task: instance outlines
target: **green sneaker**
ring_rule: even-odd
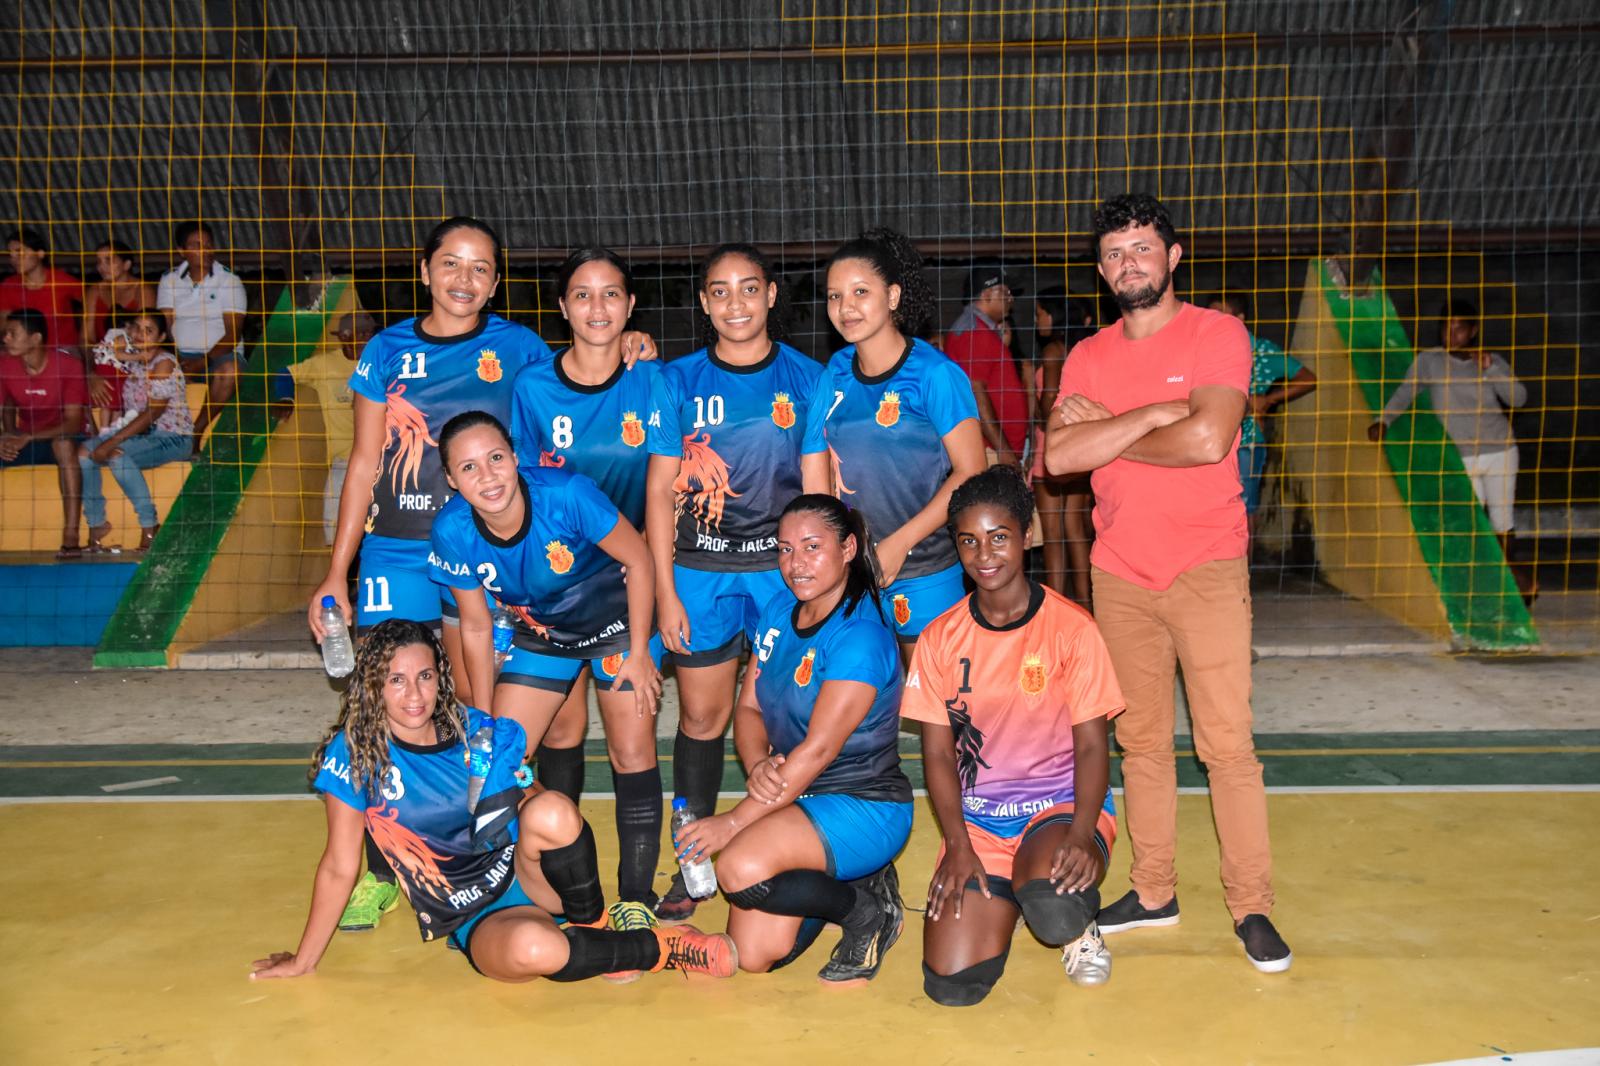
[[[395,908],[399,902],[400,890],[397,883],[380,881],[370,872],[365,873],[354,889],[337,927],[342,931],[362,931],[376,928],[382,916]]]
[[[617,931],[634,931],[651,929],[658,925],[657,917],[652,909],[644,903],[636,901],[617,901],[607,909],[611,929]],[[638,980],[642,972],[638,970],[627,970],[602,975],[603,979],[614,984],[625,984]]]

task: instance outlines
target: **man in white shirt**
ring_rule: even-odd
[[[235,390],[238,367],[243,361],[242,329],[248,306],[245,289],[241,279],[217,262],[214,236],[206,222],[181,223],[174,232],[174,243],[184,261],[159,279],[156,304],[166,317],[172,342],[185,373],[193,380],[207,380],[209,397],[195,421],[194,439],[197,451],[205,430]]]

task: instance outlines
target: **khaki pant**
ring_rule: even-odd
[[[1128,705],[1115,724],[1116,739],[1122,748],[1127,828],[1132,847],[1131,883],[1145,905],[1159,907],[1175,896],[1176,772],[1174,749],[1174,668],[1181,663],[1197,753],[1207,769],[1226,901],[1236,923],[1249,913],[1270,914],[1273,904],[1270,843],[1262,770],[1253,747],[1251,706],[1251,604],[1245,558],[1204,563],[1181,574],[1169,589],[1154,592],[1097,568],[1092,569],[1094,611]]]

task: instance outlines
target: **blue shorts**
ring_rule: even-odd
[[[538,906],[526,893],[517,877],[513,873],[507,890],[449,935],[447,944],[463,953],[474,969],[481,973],[472,957],[471,948],[471,938],[476,927],[484,918],[497,911],[520,906]],[[558,926],[566,923],[563,918],[555,917]]]
[[[504,662],[497,683],[519,685],[566,694],[570,692],[582,669],[588,665],[598,687],[611,685],[630,653],[626,650],[595,658],[568,658],[516,646]],[[659,672],[663,660],[664,648],[659,634],[653,634],[649,646],[650,655]],[[632,691],[632,684],[626,684],[617,691]]]
[[[913,802],[867,800],[847,793],[802,794],[795,802],[811,822],[821,840],[827,861],[826,873],[840,880],[855,880],[874,873],[892,861],[908,840],[913,818]]]
[[[1238,457],[1243,501],[1247,514],[1253,514],[1259,507],[1261,483],[1267,458],[1267,448],[1265,442],[1252,445],[1241,445],[1238,451]]]
[[[444,590],[432,580],[428,563],[429,541],[385,537],[369,534],[363,538],[359,552],[358,583],[355,607],[357,631],[365,631],[383,621],[396,618],[426,623],[438,623],[441,618],[441,600]]]
[[[673,661],[680,666],[697,667],[716,665],[738,658],[747,642],[754,640],[760,612],[778,594],[787,588],[777,569],[738,573],[695,570],[674,564],[674,577],[678,596],[687,614],[691,633],[690,652],[685,655],[674,654]]]
[[[891,620],[897,637],[901,642],[912,643],[927,624],[965,596],[964,572],[959,564],[946,569],[915,578],[897,580],[881,593],[885,613]]]

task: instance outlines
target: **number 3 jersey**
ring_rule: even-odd
[[[447,420],[470,409],[488,412],[509,426],[512,415],[512,381],[526,365],[550,360],[550,349],[532,331],[492,314],[483,315],[476,330],[458,337],[441,338],[425,333],[416,317],[382,330],[367,343],[349,381],[352,391],[386,407],[384,444],[365,532],[398,539],[427,540],[434,517],[451,496],[438,453],[437,438]]]
[[[850,613],[845,610],[842,600],[822,622],[808,628],[797,625],[798,602],[787,591],[775,596],[762,612],[754,648],[759,664],[755,690],[772,751],[786,756],[807,737],[817,696],[828,681],[853,681],[872,686],[877,690],[865,719],[850,733],[838,755],[810,784],[807,794],[844,793],[870,800],[905,802],[912,798],[911,787],[901,768],[898,751],[899,708],[902,686],[898,643],[870,598],[863,598]]]
[[[517,827],[515,813],[522,794],[514,779],[527,749],[524,729],[511,718],[494,719],[476,708],[464,708],[466,737],[474,734],[484,723],[493,723],[491,759],[475,818],[467,806],[469,779],[467,742],[458,738],[434,745],[414,745],[391,737],[388,747],[389,770],[367,787],[357,787],[352,780],[347,737],[342,729],[329,741],[312,787],[362,813],[369,833],[395,870],[399,882],[416,913],[424,941],[448,935],[501,895],[515,876],[513,861]],[[492,827],[488,834],[473,831],[478,824]]]
[[[558,468],[523,467],[520,472],[526,505],[522,527],[511,537],[503,540],[487,528],[463,495],[452,499],[440,513],[432,529],[429,563],[434,582],[456,589],[484,588],[520,618],[516,647],[569,658],[587,658],[629,648],[627,600],[621,565],[597,545],[616,527],[620,517],[616,506],[590,478]]]
[[[594,481],[636,530],[644,527],[648,456],[645,420],[650,417],[654,383],[662,372],[659,363],[640,361],[630,370],[621,364],[606,382],[590,386],[573,381],[565,372],[566,350],[549,362],[531,364],[519,374],[513,388],[512,439],[521,464],[555,467],[585,475]]]
[[[1006,626],[993,626],[979,613],[975,594],[964,598],[927,625],[916,645],[900,713],[908,719],[953,727],[965,819],[1003,838],[1017,835],[1034,815],[1058,803],[1074,801],[1075,756],[1072,729],[1075,724],[1120,713],[1126,705],[1100,632],[1089,615],[1066,598],[1032,582],[1029,605],[1024,616]]]
[[[702,349],[668,363],[661,375],[648,428],[649,452],[681,460],[674,487],[676,506],[675,562],[693,570],[743,573],[775,569],[776,523],[782,508],[801,492],[800,453],[806,430],[806,404],[822,371],[819,364],[786,344],[774,342],[765,358],[746,367],[725,363],[710,349]]]

